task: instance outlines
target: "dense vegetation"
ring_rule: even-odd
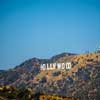
[[[38,93],[34,93],[31,89],[27,88],[29,89],[18,89],[8,86],[2,86],[4,87],[0,87],[0,100],[77,100],[79,99],[69,98],[56,96],[50,95],[46,95],[45,93],[45,95]]]
[[[26,61],[20,65],[14,68],[7,71],[0,71],[0,84],[1,86],[0,91],[0,95],[3,97],[7,98],[9,100],[12,98],[16,100],[31,100],[34,98],[37,100],[40,98],[41,99],[45,98],[45,100],[48,100],[50,96],[54,100],[59,100],[54,98],[57,98],[55,97],[59,96],[63,99],[58,99],[61,100],[66,99],[61,97],[72,97],[81,100],[100,100],[100,53],[93,53],[76,55],[74,54],[68,54],[64,53],[59,55],[53,57],[50,59],[40,59],[34,58]],[[58,62],[65,62],[67,61],[71,61],[72,63],[72,69],[68,71],[69,70],[63,70],[45,71],[40,71],[40,65],[41,63]],[[70,99],[71,98],[67,98],[66,100]],[[11,86],[10,88],[6,86]],[[47,94],[45,95],[40,95],[42,94]]]

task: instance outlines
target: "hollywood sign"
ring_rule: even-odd
[[[47,64],[49,63],[45,64],[41,64],[40,69],[43,70],[50,70],[59,69],[63,69],[70,70],[72,67],[71,62],[68,62],[64,63],[51,63]]]

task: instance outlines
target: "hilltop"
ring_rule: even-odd
[[[63,54],[56,55],[52,57],[49,59],[43,59],[33,58],[26,61],[12,69],[5,71],[1,71],[0,74],[0,85],[2,86],[7,85],[18,88],[28,88],[33,89],[31,90],[35,92],[32,94],[36,93],[39,93],[53,95],[57,95],[67,97],[72,97],[76,98],[80,100],[92,100],[94,99],[99,100],[100,96],[100,74],[100,53],[93,53],[83,54],[65,53],[61,53]],[[69,61],[72,63],[72,69],[70,70],[61,70],[45,71],[41,71],[40,68],[40,64],[47,63],[59,62],[61,63],[66,62]]]

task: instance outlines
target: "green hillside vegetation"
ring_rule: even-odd
[[[62,97],[51,95],[45,95],[38,93],[36,93],[32,92],[32,90],[28,88],[29,89],[18,89],[8,86],[2,86],[4,87],[0,87],[0,100],[80,100],[78,99],[70,98]]]

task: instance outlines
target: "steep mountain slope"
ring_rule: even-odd
[[[58,59],[67,55],[74,55],[70,53],[71,54],[67,53],[63,53],[55,56],[54,56],[50,59],[43,59],[33,58],[26,61],[12,69],[5,71],[0,71],[0,84],[3,85],[13,85],[18,87],[20,86],[24,86],[33,80],[36,74],[38,74],[40,71],[40,64],[44,63],[48,63],[56,61]]]
[[[15,83],[19,82],[18,86],[24,85],[25,80],[26,82],[33,79],[35,75],[39,72],[40,68],[40,64],[42,60],[35,58],[28,60],[18,66],[17,66],[13,69],[11,69],[0,74],[0,84],[3,85],[13,84],[13,85],[17,86]]]
[[[37,76],[35,80],[41,80],[39,81],[34,81],[35,85],[36,88],[38,90],[42,91],[42,93],[45,93],[59,95],[63,96],[79,98],[81,100],[95,100],[93,99],[99,100],[100,98],[100,53],[90,53],[92,54],[88,54],[74,55],[75,56],[71,57],[70,61],[72,62],[72,69],[68,71],[64,70],[58,70],[48,71],[40,72]],[[64,59],[68,59],[64,56],[56,60],[58,61],[56,62],[60,61],[58,62],[67,61]],[[35,84],[39,84],[40,85],[37,85]]]
[[[81,100],[99,100],[100,98],[100,53],[79,54],[77,54],[67,53],[63,53],[52,57],[49,59],[41,59],[33,58],[29,60],[26,61],[20,65],[15,67],[14,69],[9,69],[11,70],[5,71],[0,73],[0,85],[10,85],[16,87],[26,88],[30,88],[37,93],[42,93],[47,94],[64,96],[68,97],[72,97],[77,98]],[[72,69],[68,71],[69,70],[62,70],[44,71],[40,71],[40,64],[44,63],[59,62],[67,62],[65,61],[70,61],[72,64]]]

